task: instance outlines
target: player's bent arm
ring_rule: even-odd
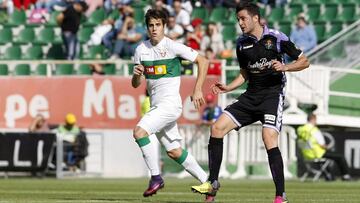
[[[291,72],[300,71],[309,67],[310,64],[308,59],[303,53],[295,62],[284,65],[286,66],[286,71]]]
[[[240,72],[239,76],[234,79],[231,83],[227,85],[228,87],[228,91],[231,91],[241,86],[247,79],[247,74],[245,70],[246,69],[241,69]]]
[[[202,87],[205,80],[209,64],[209,62],[206,58],[199,54],[198,55],[194,62],[197,63],[198,69],[198,73],[196,83],[194,89],[195,90],[197,90],[202,91]]]

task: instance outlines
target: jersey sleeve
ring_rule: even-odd
[[[242,55],[242,51],[241,53],[242,48],[242,44],[238,42],[236,48],[236,53],[238,62],[240,66],[240,68],[245,68],[247,64],[246,65],[246,61],[245,59]]]
[[[188,60],[192,62],[194,62],[198,55],[198,52],[187,46],[184,46],[186,45],[174,41],[172,45],[171,46],[176,55]]]
[[[133,60],[134,64],[140,64],[141,63],[140,54],[140,46],[138,46],[135,51]]]
[[[303,54],[302,50],[301,50],[295,46],[295,45],[285,34],[281,33],[282,37],[281,35],[280,45],[280,49],[282,53],[285,53],[293,59],[295,60],[297,59]]]

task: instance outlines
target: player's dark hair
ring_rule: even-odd
[[[255,4],[251,2],[247,1],[242,1],[244,2],[239,3],[236,8],[236,15],[239,11],[244,10],[245,10],[249,13],[250,17],[251,15],[252,17],[257,15],[260,22],[260,16],[261,18],[260,11],[259,7]]]
[[[161,19],[161,20],[163,24],[163,25],[167,24],[168,20],[168,16],[164,11],[160,10],[152,9],[150,9],[146,12],[145,17],[145,21],[147,28],[148,26],[148,24],[151,18],[157,19]]]

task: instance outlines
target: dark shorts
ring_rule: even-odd
[[[282,117],[284,101],[284,93],[260,94],[253,94],[245,93],[239,96],[237,101],[230,105],[225,108],[224,113],[228,115],[238,126],[237,130],[244,126],[251,124],[257,121],[261,121],[263,127],[267,127],[272,128],[279,132],[280,132],[282,124]]]

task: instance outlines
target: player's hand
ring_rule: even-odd
[[[279,72],[283,72],[287,71],[287,66],[279,61],[275,60],[272,60],[272,67],[275,71]]]
[[[197,90],[196,89],[191,97],[191,101],[193,102],[196,109],[199,110],[202,105],[205,104],[205,100],[204,100],[202,91]]]
[[[135,66],[134,65],[133,74],[139,76],[143,75],[144,71],[144,66],[140,64],[139,64]]]
[[[211,86],[212,91],[214,94],[225,93],[229,91],[229,87],[228,86],[223,84],[219,82],[217,82]]]

